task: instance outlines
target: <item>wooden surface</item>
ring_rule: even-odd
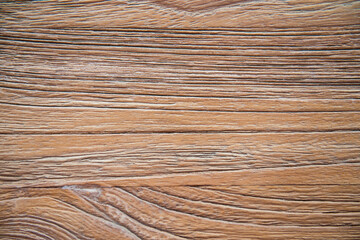
[[[6,1],[0,2],[0,239],[327,239],[360,239],[360,2],[347,0],[288,0],[284,1],[218,0],[152,0]]]

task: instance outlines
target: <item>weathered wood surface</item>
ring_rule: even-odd
[[[281,186],[208,186],[196,187],[192,186],[172,187],[118,187],[106,188],[69,186],[61,188],[30,188],[2,190],[0,206],[2,213],[0,235],[6,239],[18,239],[26,236],[32,239],[45,239],[49,236],[58,239],[218,239],[244,239],[248,238],[265,239],[325,239],[337,236],[343,239],[355,239],[359,232],[360,206],[358,200],[359,185],[339,185],[305,186],[283,185]]]
[[[360,239],[360,2],[347,0],[289,1],[213,0],[162,0],[0,1],[0,239]]]
[[[86,134],[78,135],[74,134],[28,135],[3,135],[1,140],[2,148],[0,152],[2,157],[1,161],[0,178],[3,187],[12,187],[61,186],[71,184],[86,184],[90,182],[108,186],[115,185],[180,185],[184,184],[197,185],[209,185],[226,184],[230,185],[277,184],[360,184],[359,166],[360,154],[360,134],[356,132],[341,132],[321,133],[222,133],[130,134]]]

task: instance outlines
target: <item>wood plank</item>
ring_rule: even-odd
[[[200,32],[190,33],[173,30],[158,30],[151,33],[120,29],[97,32],[75,29],[66,30],[50,29],[43,30],[35,28],[24,30],[3,28],[1,32],[0,43],[4,48],[0,59],[2,66],[1,73],[4,79],[1,83],[3,103],[26,104],[29,99],[34,105],[53,106],[93,106],[98,107],[199,110],[258,111],[356,111],[359,106],[359,68],[360,44],[358,27],[352,26],[356,29],[339,31],[323,27],[320,32],[304,29],[305,35],[295,36],[278,31],[271,35],[264,35],[260,32],[251,33],[243,32],[232,35],[224,35],[220,32]],[[47,100],[46,96],[51,96],[53,100]]]
[[[62,188],[34,188],[1,190],[0,208],[3,213],[0,217],[0,236],[7,239],[17,239],[26,237],[64,239],[119,239],[207,239],[211,238],[220,239],[236,239],[240,236],[246,238],[267,239],[271,238],[284,239],[319,239],[330,238],[355,239],[359,237],[359,185],[329,185],[292,187],[289,193],[289,186],[276,186],[243,186],[237,190],[232,187],[214,187],[214,189],[205,186],[197,187],[163,187],[149,188],[141,187],[109,188],[70,186]],[[256,191],[256,195],[243,194]],[[273,194],[273,198],[262,194]]]
[[[212,171],[185,173],[159,174],[154,176],[124,177],[104,177],[101,179],[95,176],[76,176],[69,179],[59,176],[44,179],[44,175],[37,178],[27,179],[17,182],[11,181],[2,184],[2,188],[21,187],[41,187],[64,186],[70,184],[82,185],[89,186],[96,185],[104,187],[121,186],[194,186],[210,184],[211,185],[270,185],[279,184],[277,185],[290,184],[296,185],[299,184],[315,185],[324,184],[360,184],[359,172],[360,168],[359,164],[340,164],[336,165],[296,167],[248,170]],[[6,174],[3,178],[9,177]]]
[[[186,30],[182,29],[112,28],[79,28],[74,25],[70,28],[62,28],[52,25],[45,29],[37,27],[13,27],[8,19],[6,25],[1,29],[0,42],[3,51],[0,57],[2,80],[0,84],[1,103],[50,107],[91,107],[102,108],[210,111],[264,111],[268,112],[295,111],[358,111],[360,90],[358,77],[359,67],[360,46],[358,25],[354,22],[344,27],[332,27],[320,25],[316,27],[297,27],[291,26],[287,28],[271,27],[266,28],[210,29]],[[32,5],[52,3],[36,2]]]
[[[24,29],[13,28],[10,24],[2,30],[0,43],[4,48],[1,61],[4,79],[1,83],[2,122],[0,133],[65,133],[71,131],[75,133],[171,132],[212,131],[315,131],[358,130],[360,93],[358,73],[359,69],[359,32],[356,24],[346,28],[336,28],[320,26],[316,29],[309,28],[271,29],[264,36],[264,31],[200,30],[154,29],[102,29],[94,31],[90,29],[41,29],[33,27]],[[28,61],[32,64],[23,64]]]
[[[2,1],[1,6],[3,17],[0,24],[6,23],[15,27],[25,27],[30,26],[63,28],[77,26],[82,27],[101,28],[105,26],[112,27],[122,26],[127,27],[170,28],[232,28],[241,26],[251,28],[273,26],[280,28],[304,26],[308,27],[321,26],[327,26],[344,27],[354,23],[359,24],[359,1],[343,0],[324,0],[310,1],[304,0],[282,1],[268,1],[224,0],[215,2],[210,0],[203,1],[195,0],[141,0],[131,1],[127,0],[107,1],[85,0],[73,1],[30,1]]]
[[[7,0],[0,3],[0,239],[278,239],[360,239],[360,2],[352,0],[293,0],[289,1],[217,0],[108,0],[17,1]]]
[[[0,113],[0,133],[6,134],[21,133],[39,134],[54,133],[137,133],[151,132],[155,133],[164,132],[193,132],[260,131],[332,131],[350,130],[357,131],[360,129],[360,112],[314,112],[308,113],[294,112],[272,113],[254,112],[249,114],[245,112],[204,112],[200,113],[191,111],[158,110],[118,109],[106,109],[60,108],[25,106],[9,105],[2,105],[2,110]]]
[[[8,104],[25,105],[48,107],[96,108],[113,109],[142,109],[165,110],[188,110],[201,112],[205,111],[228,112],[283,112],[330,112],[335,111],[339,112],[356,111],[360,108],[360,99],[353,98],[349,98],[349,94],[356,98],[356,94],[351,92],[349,88],[347,92],[341,92],[334,89],[333,93],[329,88],[318,89],[321,93],[319,99],[304,97],[300,97],[300,91],[308,91],[312,87],[292,88],[288,88],[288,94],[294,95],[293,97],[284,97],[256,98],[246,97],[242,98],[230,97],[185,96],[145,95],[131,95],[119,93],[89,92],[63,92],[56,90],[45,90],[36,86],[36,89],[22,89],[20,83],[10,84],[4,82],[0,82],[1,86],[0,91],[1,104]],[[344,99],[331,99],[321,98],[331,95],[338,97],[344,96]],[[271,91],[276,89],[270,87],[264,90]],[[316,90],[309,94],[317,95]],[[286,89],[277,89],[285,93]],[[295,91],[297,91],[297,98],[295,95]]]
[[[208,184],[216,185],[221,184],[265,184],[300,183],[345,184],[360,181],[358,174],[360,159],[360,134],[356,132],[338,132],[328,133],[256,133],[176,134],[130,134],[120,135],[116,134],[102,135],[2,135],[0,153],[1,161],[0,178],[2,187],[29,186],[59,186],[67,184],[86,184],[89,180],[93,183],[101,183],[108,186],[119,185],[177,185],[181,184],[194,185],[200,185],[212,178]]]

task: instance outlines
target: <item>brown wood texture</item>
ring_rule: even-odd
[[[23,1],[3,0],[0,6],[0,239],[263,239],[360,239],[360,2],[353,0],[258,0],[81,0],[77,1],[63,0]]]

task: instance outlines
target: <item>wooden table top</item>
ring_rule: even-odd
[[[0,1],[0,239],[212,239],[360,239],[360,2],[353,0],[273,0],[269,1],[235,0],[72,0],[14,1]]]

